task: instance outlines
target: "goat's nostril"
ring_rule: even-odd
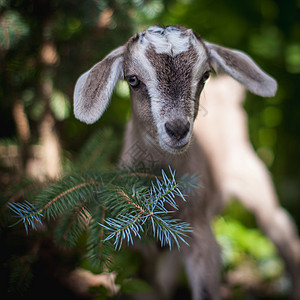
[[[172,122],[166,122],[165,125],[165,129],[167,133],[170,137],[179,141],[180,140],[184,138],[188,134],[190,127],[190,122],[183,122],[183,121],[178,119]]]

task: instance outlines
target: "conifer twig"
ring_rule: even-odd
[[[104,228],[103,225],[100,229],[100,234],[99,251],[99,257],[101,261],[101,256],[103,244],[104,236]],[[102,211],[101,222],[100,220],[101,224],[104,224],[106,210],[105,206],[103,206]]]
[[[93,181],[92,179],[88,179],[90,180],[87,182],[82,183],[70,188],[65,191],[61,193],[55,197],[44,206],[42,210],[44,211],[45,210],[54,203],[58,200],[70,193],[73,192],[78,189],[91,185],[100,185],[103,183]]]
[[[132,200],[123,190],[121,190],[116,193],[118,194],[124,198],[126,199],[127,203],[137,208],[142,214],[146,215],[147,213],[144,208],[143,208]]]
[[[138,209],[136,212],[132,212],[127,215],[118,215],[117,218],[109,218],[105,220],[105,224],[99,224],[111,233],[109,235],[104,241],[114,239],[114,244],[116,249],[120,249],[125,238],[128,244],[133,244],[133,236],[141,238],[140,232],[143,232],[146,224],[151,228],[154,235],[161,242],[162,246],[167,245],[172,248],[174,241],[178,248],[180,248],[179,239],[186,244],[188,243],[184,239],[186,232],[191,232],[192,230],[189,224],[169,218],[170,211],[166,209],[165,204],[167,203],[177,210],[178,207],[175,201],[176,196],[184,200],[185,199],[179,188],[179,186],[175,179],[175,171],[172,171],[169,167],[170,175],[170,179],[162,169],[162,180],[155,176],[155,184],[153,181],[150,188],[138,202],[134,197],[130,198],[124,191],[118,191],[126,201],[129,204]],[[134,192],[135,197],[139,197],[138,193]],[[137,203],[142,203],[142,206]],[[133,186],[133,191],[135,190]]]
[[[33,204],[27,201],[23,202],[25,203],[9,203],[8,205],[11,210],[19,217],[19,220],[10,226],[13,226],[21,222],[23,222],[24,225],[26,230],[26,233],[28,233],[28,227],[32,227],[31,228],[36,230],[35,222],[42,224],[42,219],[43,215],[41,211],[42,210],[36,210],[36,209]]]

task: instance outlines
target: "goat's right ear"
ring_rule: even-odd
[[[205,44],[209,54],[212,66],[220,67],[228,74],[235,79],[241,83],[250,91],[255,94],[265,97],[271,97],[275,95],[277,88],[277,83],[275,79],[266,73],[246,54],[241,51],[227,48],[211,43],[205,42]]]
[[[83,122],[90,124],[96,122],[102,115],[108,105],[114,88],[117,82],[123,75],[123,62],[124,46],[121,46],[113,51],[102,60],[95,65],[88,71],[80,76],[76,83],[74,93],[74,113],[76,118]]]

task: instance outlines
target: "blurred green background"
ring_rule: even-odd
[[[245,105],[249,118],[249,132],[254,147],[271,172],[282,204],[300,226],[300,100],[300,0],[258,0],[216,0],[212,1],[180,0],[85,0],[0,0],[0,185],[3,190],[13,185],[23,176],[54,176],[65,165],[71,162],[85,140],[97,129],[103,127],[112,127],[121,141],[124,126],[130,115],[130,105],[127,85],[120,83],[117,87],[110,106],[101,120],[90,127],[75,119],[72,112],[72,93],[77,78],[111,50],[125,42],[133,33],[138,32],[153,24],[161,25],[180,24],[193,29],[208,41],[245,51],[267,71],[277,79],[279,86],[277,95],[273,98],[263,99],[248,93]],[[221,243],[225,250],[224,261],[224,270],[233,269],[243,261],[258,262],[260,270],[265,270],[268,262],[274,279],[283,276],[281,264],[272,247],[265,239],[255,251],[240,238],[247,236],[248,241],[264,238],[256,227],[253,217],[235,202],[216,223],[215,227]],[[46,150],[51,148],[57,160],[49,158]],[[236,235],[236,240],[229,239],[233,231]],[[269,274],[262,276],[268,279]]]

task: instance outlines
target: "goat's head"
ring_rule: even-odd
[[[106,109],[115,85],[120,78],[128,81],[131,91],[133,117],[137,120],[140,127],[164,150],[170,153],[178,153],[184,151],[190,142],[194,121],[198,112],[199,96],[212,69],[221,69],[241,83],[250,91],[261,96],[269,97],[275,94],[277,87],[276,81],[260,69],[249,56],[239,51],[226,48],[204,41],[191,30],[180,26],[171,26],[167,27],[151,27],[145,31],[134,36],[123,46],[116,49],[79,78],[76,84],[74,95],[74,113],[78,119],[89,124],[98,120]]]

